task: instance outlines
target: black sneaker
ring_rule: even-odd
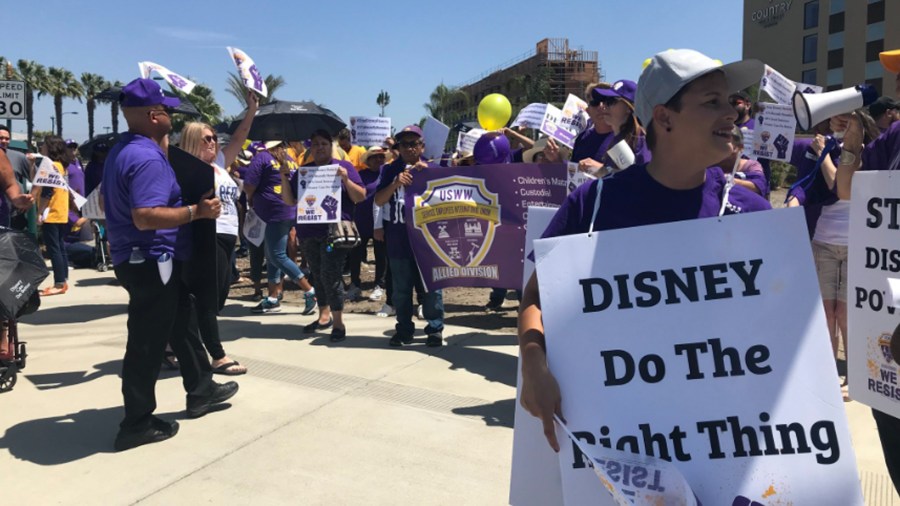
[[[389,345],[393,347],[399,347],[403,345],[408,345],[412,343],[415,338],[411,335],[403,335],[399,333],[395,333],[395,335],[389,340]]]
[[[428,334],[426,340],[426,347],[441,347],[443,344],[442,333],[438,332],[439,333]]]
[[[346,339],[346,328],[337,328],[333,328],[329,339],[332,342],[340,342]]]
[[[499,312],[503,311],[503,301],[502,299],[498,301],[494,300],[490,300],[484,307],[485,312]]]
[[[134,448],[146,444],[160,442],[170,438],[177,434],[180,425],[175,421],[167,422],[154,416],[151,422],[151,426],[141,431],[124,431],[120,430],[116,437],[114,444],[114,451],[119,452]]]
[[[231,381],[223,384],[214,383],[213,389],[208,395],[202,396],[187,395],[187,416],[190,418],[198,418],[203,416],[208,413],[213,405],[221,403],[229,399],[237,393],[239,386],[236,382]]]

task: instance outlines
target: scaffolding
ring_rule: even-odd
[[[483,97],[492,93],[502,93],[517,107],[524,107],[526,101],[525,90],[522,85],[522,80],[528,76],[546,75],[549,88],[548,102],[562,105],[570,93],[580,97],[588,84],[600,80],[601,74],[597,51],[588,51],[581,48],[570,48],[568,38],[545,38],[537,43],[534,50],[523,54],[487,71],[459,86],[469,98],[468,104],[459,101],[451,105],[450,109],[460,115],[473,117],[475,108]]]

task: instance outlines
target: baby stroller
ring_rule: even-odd
[[[8,320],[2,322],[2,330],[0,330],[0,339],[7,339],[9,353],[0,355],[0,393],[6,392],[12,389],[16,385],[18,371],[25,368],[27,355],[26,348],[26,342],[19,342],[16,320]]]
[[[20,317],[36,311],[40,305],[38,286],[49,274],[36,242],[28,233],[0,227],[0,285],[0,339],[4,339],[4,352],[0,357],[0,392],[10,391],[15,384],[18,371],[25,367],[27,354],[24,342],[19,341],[17,321]]]
[[[98,272],[107,272],[111,266],[111,262],[109,252],[109,246],[106,233],[105,222],[99,221],[91,221],[94,239],[94,258],[93,262]]]

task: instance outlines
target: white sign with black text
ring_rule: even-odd
[[[802,209],[772,211],[638,227],[546,239],[534,242],[549,366],[562,391],[562,414],[574,436],[587,448],[605,447],[671,461],[702,504],[863,504],[854,451],[851,442],[828,335]],[[581,452],[563,442],[559,462],[565,504],[597,504],[611,497]],[[611,486],[642,504],[663,503],[660,485],[667,477],[656,474],[638,475],[617,468]],[[558,429],[557,436],[562,443],[568,436]]]

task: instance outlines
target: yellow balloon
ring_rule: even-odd
[[[512,110],[510,102],[504,95],[498,93],[494,93],[484,97],[479,104],[477,111],[477,115],[479,123],[483,129],[490,131],[499,129],[505,126],[510,119]]]
[[[646,67],[651,63],[652,59],[653,58],[649,58],[645,59],[642,65],[642,70],[647,68]]]

